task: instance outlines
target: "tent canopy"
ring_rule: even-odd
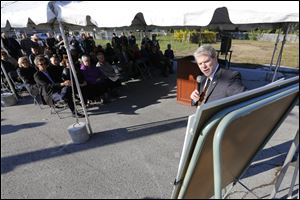
[[[294,22],[299,22],[299,3],[286,1],[268,3],[270,2],[226,2],[218,1],[214,2],[196,1],[189,2],[185,1],[179,2],[154,2],[148,1],[144,2],[116,1],[103,1],[99,2],[95,1],[33,1],[1,1],[1,27],[5,27],[8,19],[12,27],[27,27],[28,17],[36,24],[52,23],[57,18],[66,23],[84,26],[91,25],[91,23],[103,28],[128,26],[132,25],[139,26],[151,25],[163,27],[192,26],[206,26],[216,24],[220,25],[241,24],[273,23]],[[87,16],[90,16],[91,20],[87,20]]]

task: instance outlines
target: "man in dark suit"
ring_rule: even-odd
[[[231,96],[242,92],[246,90],[245,86],[243,85],[241,80],[241,76],[239,72],[229,70],[221,68],[217,60],[217,54],[214,48],[209,45],[204,45],[199,47],[194,54],[195,59],[201,71],[205,77],[201,79],[201,84],[200,91],[197,89],[193,91],[190,97],[192,100],[192,105],[198,105],[213,101],[219,99]]]
[[[60,81],[62,82],[57,82],[54,78],[54,73],[47,66],[46,60],[43,55],[42,57],[40,55],[35,58],[34,62],[38,70],[34,75],[34,79],[37,84],[41,90],[42,96],[47,104],[50,105],[54,105],[52,104],[63,100],[67,103],[71,111],[72,111],[73,117],[75,117],[75,109],[73,100],[72,95],[71,86],[70,88],[71,83],[70,80]],[[82,114],[78,113],[77,114],[78,117],[84,117]]]

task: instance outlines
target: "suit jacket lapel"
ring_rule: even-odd
[[[219,67],[216,73],[215,74],[214,78],[213,78],[212,82],[211,82],[207,92],[207,96],[206,100],[207,100],[215,88],[217,84],[220,77],[221,77],[222,71],[220,67]]]

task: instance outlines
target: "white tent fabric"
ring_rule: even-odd
[[[224,23],[224,18],[228,17],[233,24],[273,23],[284,22],[299,22],[299,2],[293,1],[266,2],[262,1],[254,2],[250,2],[212,1],[208,2],[204,1],[181,1],[177,2],[161,1],[146,1],[144,2],[120,1],[57,1],[54,4],[58,11],[58,16],[62,22],[79,25],[87,26],[86,15],[91,16],[91,21],[99,27],[111,27],[130,26],[132,21],[137,13],[143,13],[147,25],[164,26],[207,26],[212,21],[219,24]],[[55,15],[51,11],[49,7],[49,1],[20,1],[14,2],[10,1],[1,1],[1,27],[5,27],[7,19],[13,27],[26,27],[28,18],[29,18],[36,24],[46,23],[54,19]],[[222,7],[227,7],[218,16],[214,16],[216,9]]]
[[[5,27],[6,25],[6,21],[8,20],[11,26],[11,27],[15,27],[22,28],[27,26],[28,18],[29,18],[36,24],[46,23],[47,22],[55,18],[54,14],[52,13],[48,7],[48,1],[1,1],[1,27]]]

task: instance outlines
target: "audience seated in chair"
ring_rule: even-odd
[[[29,58],[30,64],[34,66],[34,63],[35,57],[39,55],[40,53],[40,49],[39,51],[40,47],[35,45],[31,47],[31,55],[30,53]]]
[[[55,82],[53,77],[53,73],[48,67],[46,63],[46,59],[42,56],[37,56],[34,61],[35,65],[37,66],[38,70],[34,75],[34,79],[37,84],[40,88],[42,93],[42,96],[47,104],[52,107],[53,107],[53,102],[55,103],[61,101],[65,101],[68,105],[74,117],[75,117],[75,109],[73,100],[72,95],[71,87],[70,86],[71,82],[68,80],[60,82]],[[83,115],[79,113],[77,113],[79,117],[83,117]]]
[[[106,96],[104,99],[105,101],[107,100],[107,94],[109,86],[108,78],[101,72],[101,70],[94,65],[92,65],[90,60],[90,56],[86,55],[83,55],[81,59],[82,61],[81,67],[80,69],[83,75],[85,80],[87,83],[88,93],[88,97],[89,99],[93,99],[103,95]]]
[[[52,71],[54,80],[55,82],[59,82],[63,79],[61,79],[62,76],[63,66],[60,65],[59,57],[56,55],[52,55],[52,57],[50,59],[49,69],[48,70]],[[63,55],[63,60],[66,56],[67,59],[67,55]]]
[[[96,68],[97,66],[100,70],[108,79],[107,78],[108,86],[109,90],[112,91],[116,88],[121,86],[121,83],[119,75],[117,74],[115,70],[117,70],[115,66],[115,68],[107,62],[106,63],[105,57],[103,53],[104,52],[98,52],[97,55],[98,62],[96,66]]]
[[[81,72],[79,67],[75,66],[79,63],[76,63],[74,60],[73,62],[74,66],[81,91],[83,98],[85,104],[87,104],[88,96],[88,92],[87,83],[84,79],[82,72]],[[62,78],[63,81],[67,81],[67,80],[71,81],[71,69],[69,61],[67,56],[65,56],[60,64],[60,65],[64,67],[61,78]],[[75,92],[75,94],[78,94],[77,88],[74,79],[74,75],[72,79],[73,81],[73,85]]]
[[[151,47],[150,58],[150,64],[152,67],[156,67],[156,68],[160,69],[161,73],[164,77],[167,77],[169,73],[171,66],[170,62],[164,57],[158,46],[153,46]]]
[[[12,83],[15,90],[17,90],[17,84],[21,82],[19,79],[18,75],[16,71],[17,67],[12,64],[8,59],[8,55],[5,50],[1,50],[1,63],[3,66],[9,78]],[[4,75],[1,67],[1,76],[5,77],[4,76]]]
[[[18,58],[18,63],[19,67],[17,70],[18,75],[25,85],[26,88],[30,95],[34,98],[36,98],[38,95],[39,97],[39,89],[34,79],[34,75],[37,71],[30,63],[28,58],[25,56]]]
[[[121,49],[118,53],[117,51],[117,56],[119,61],[118,65],[121,69],[123,74],[128,78],[132,78],[134,74],[135,69],[134,68],[133,64],[133,60],[132,56],[129,51],[126,45],[124,44],[122,44]]]

